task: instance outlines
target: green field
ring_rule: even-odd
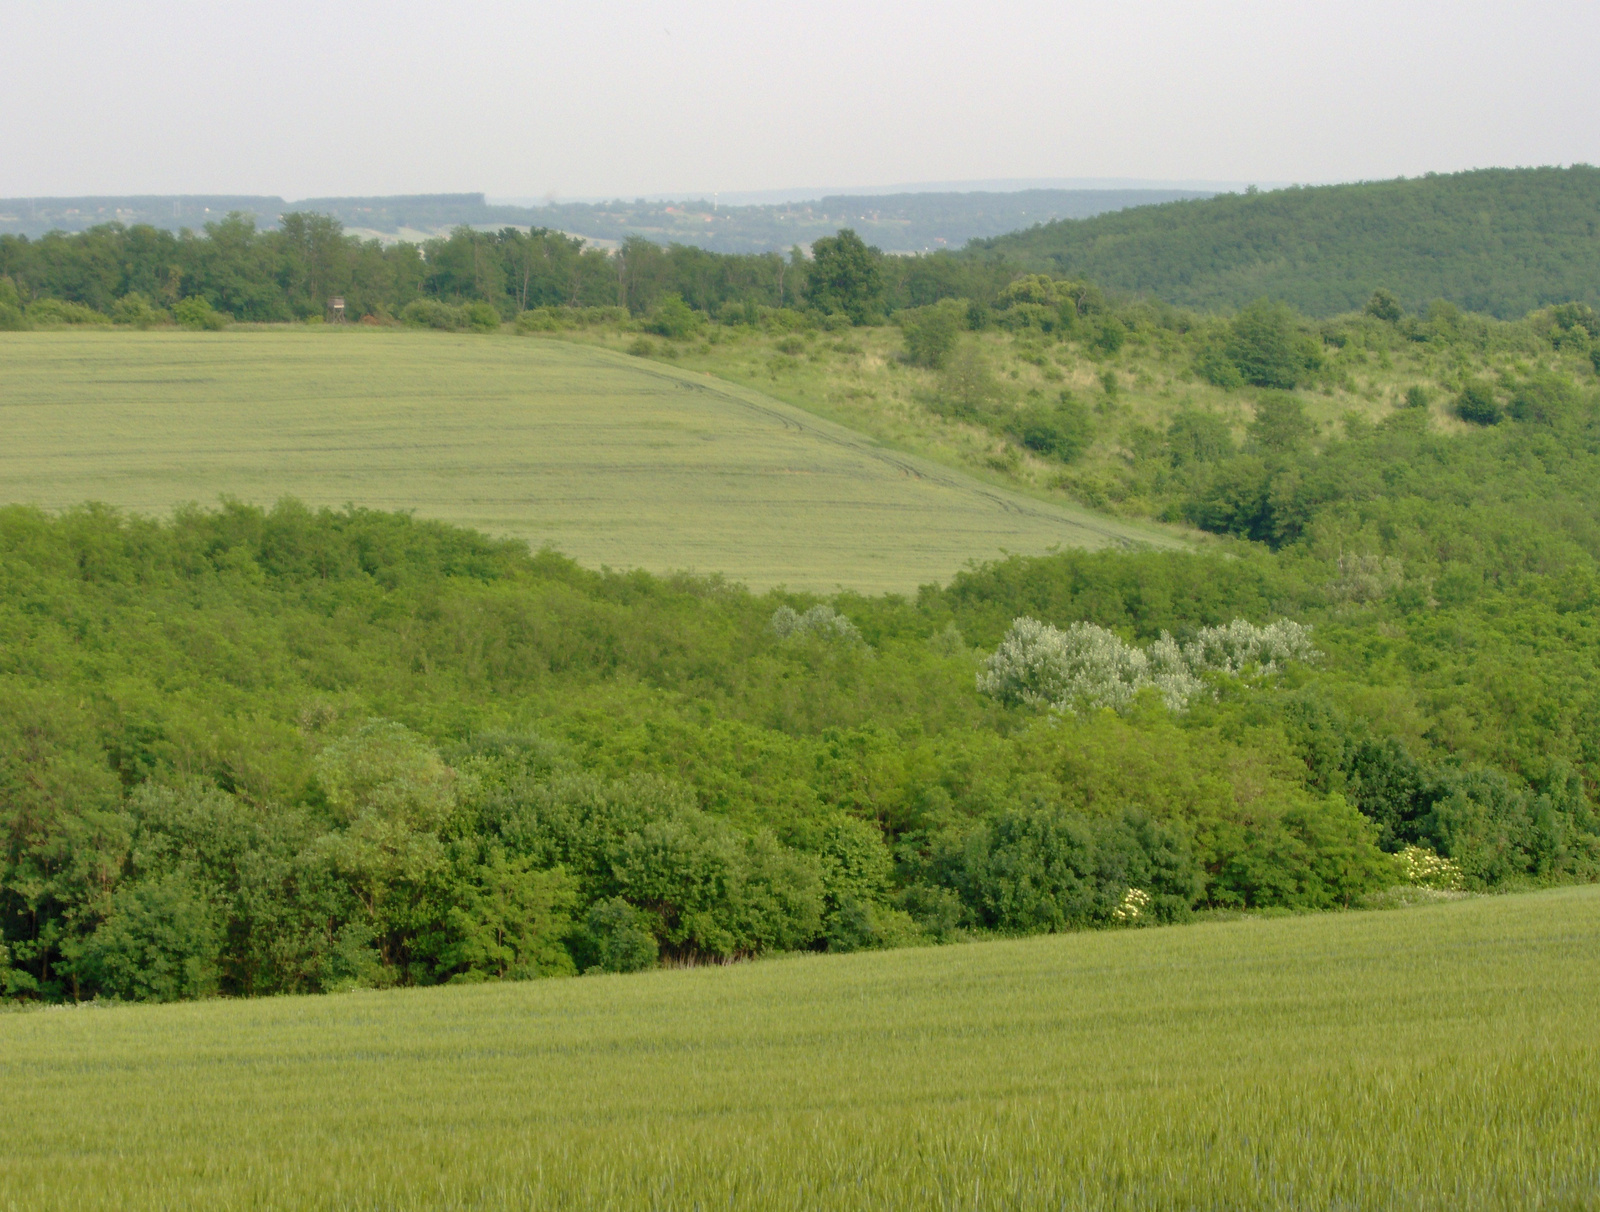
[[[992,487],[742,387],[608,351],[543,340],[372,330],[316,331],[301,328],[219,333],[49,332],[0,336],[0,500],[63,508],[91,499],[146,513],[164,513],[186,500],[213,504],[222,494],[265,505],[287,494],[314,504],[398,509],[557,547],[585,564],[723,573],[757,587],[906,591],[1002,553],[1132,542],[1172,543],[1155,531]]]
[[[1372,912],[1207,924],[574,980],[249,1001],[0,1014],[0,1205],[8,1209],[205,1207],[422,1208],[1597,1208],[1600,1189],[1600,889],[1588,887]]]

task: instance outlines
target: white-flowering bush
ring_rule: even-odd
[[[1276,674],[1289,661],[1314,661],[1321,655],[1310,642],[1310,628],[1285,619],[1261,628],[1240,618],[1223,626],[1202,628],[1182,650],[1189,666],[1194,672],[1212,671],[1238,676],[1253,667],[1262,675]]]
[[[1083,708],[1125,709],[1143,688],[1155,688],[1168,708],[1179,712],[1206,689],[1203,673],[1220,673],[1235,677],[1250,671],[1263,675],[1277,674],[1289,660],[1314,660],[1320,655],[1310,643],[1309,628],[1285,620],[1262,628],[1237,619],[1226,626],[1202,629],[1191,643],[1181,646],[1165,631],[1148,651],[1127,644],[1112,631],[1080,621],[1063,630],[1029,617],[1019,618],[977,676],[977,689],[1004,702],[1075,712]]]
[[[1463,873],[1459,865],[1427,848],[1416,845],[1407,845],[1399,855],[1408,883],[1418,886],[1447,891],[1459,891],[1463,886]]]
[[[771,618],[770,627],[781,638],[804,635],[810,635],[829,640],[840,640],[852,643],[865,643],[860,632],[850,620],[826,604],[817,604],[802,614],[787,606],[780,606]]]
[[[1019,618],[978,676],[978,689],[1008,703],[1074,709],[1079,705],[1119,709],[1129,704],[1140,688],[1148,682],[1148,656],[1141,650],[1131,647],[1110,631],[1089,623],[1077,622],[1064,631],[1030,618]]]
[[[1151,898],[1148,893],[1140,889],[1129,887],[1125,893],[1120,903],[1112,912],[1112,919],[1125,923],[1138,921],[1149,907]]]

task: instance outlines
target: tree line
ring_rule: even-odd
[[[252,217],[234,214],[197,232],[108,224],[80,233],[50,233],[38,239],[0,235],[0,325],[18,327],[28,323],[163,322],[181,302],[194,298],[222,316],[240,321],[281,322],[324,316],[330,297],[342,297],[349,318],[396,319],[417,302],[456,306],[483,303],[503,322],[537,308],[622,308],[634,316],[646,314],[668,298],[682,299],[696,312],[715,317],[741,315],[749,308],[812,308],[865,322],[945,297],[991,295],[1006,279],[1003,266],[942,254],[914,258],[886,257],[848,230],[815,241],[811,254],[718,254],[680,243],[665,247],[635,236],[610,253],[557,231],[508,227],[490,233],[463,226],[446,238],[387,245],[346,235],[338,221],[319,214],[291,213],[273,230],[258,230]]]

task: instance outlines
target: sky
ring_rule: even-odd
[[[1004,179],[1109,178],[1162,181],[1330,182],[1482,167],[1600,162],[1600,5],[1591,0],[1409,2],[1405,0],[986,0],[815,0],[758,4],[715,0],[549,2],[307,0],[2,0],[0,17],[0,197],[204,193],[316,196],[482,191],[497,197],[620,197]]]

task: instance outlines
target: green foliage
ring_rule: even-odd
[[[581,943],[581,953],[588,964],[585,971],[624,973],[641,971],[654,966],[658,960],[658,944],[652,932],[650,917],[619,896],[593,904],[584,920],[584,933]]]
[[[701,325],[702,317],[689,306],[679,294],[670,294],[655,306],[646,324],[648,330],[670,339],[681,340],[693,335]]]
[[[88,307],[51,298],[43,298],[30,303],[26,310],[26,320],[30,326],[81,325],[104,325],[110,322],[106,316]]]
[[[1021,407],[1005,420],[1006,431],[1027,448],[1037,454],[1065,463],[1071,463],[1079,457],[1093,439],[1093,429],[1087,408],[1065,390],[1055,404],[1031,403]]]
[[[846,315],[853,324],[865,324],[881,316],[883,288],[882,252],[866,245],[852,229],[844,228],[835,237],[821,237],[813,243],[811,264],[806,281],[806,297],[810,305],[822,312]]]
[[[180,300],[171,308],[174,321],[183,328],[198,331],[216,331],[222,329],[227,324],[227,316],[215,310],[207,298],[200,295],[194,295]]]
[[[958,842],[951,853],[937,855],[935,859],[977,923],[1008,933],[1035,933],[1115,924],[1132,888],[1149,895],[1148,907],[1129,920],[1136,923],[1173,921],[1187,917],[1204,883],[1183,835],[1135,811],[1116,818],[1088,819],[1046,809],[1005,813]]]
[[[1492,386],[1480,381],[1470,381],[1461,388],[1454,404],[1454,413],[1463,420],[1476,425],[1488,426],[1497,424],[1503,419],[1503,413]]]
[[[966,304],[959,300],[948,300],[922,308],[903,310],[895,317],[904,334],[905,359],[913,365],[935,370],[943,368],[958,344],[967,309]]]
[[[466,307],[447,304],[434,299],[416,299],[406,305],[400,314],[401,321],[407,325],[451,331],[462,331],[471,324],[471,317]]]
[[[1404,316],[1404,311],[1394,293],[1379,287],[1368,300],[1363,310],[1365,314],[1386,323],[1398,323]]]
[[[1470,311],[1511,318],[1552,302],[1574,301],[1600,307],[1600,256],[1593,238],[1593,217],[1600,198],[1600,168],[1576,164],[1569,168],[1491,169],[1380,182],[1261,191],[1135,208],[1079,220],[1060,220],[973,244],[967,257],[1010,260],[1024,270],[1087,277],[1110,291],[1154,296],[1178,305],[1209,308],[1242,307],[1264,293],[1317,317],[1359,310],[1382,289],[1401,308],[1417,311],[1441,296]]]
[[[1588,683],[1555,677],[1507,631],[1503,657],[1468,657],[1426,616],[1404,642],[1404,668],[1429,668],[1438,729],[1465,710],[1482,719],[1458,768],[1384,733],[1392,777],[1351,725],[1298,711],[1295,686],[1197,698],[1181,718],[1130,700],[1123,716],[1092,712],[1051,722],[978,695],[969,643],[992,648],[1019,615],[1096,620],[1150,642],[1168,630],[1199,652],[1234,614],[1313,609],[1321,590],[1263,559],[1078,553],[977,569],[912,600],[847,597],[836,607],[684,579],[584,572],[562,559],[395,515],[314,513],[286,504],[268,514],[238,506],[155,525],[88,510],[52,520],[23,509],[0,513],[0,629],[6,637],[0,749],[0,939],[11,957],[6,986],[22,996],[161,998],[528,977],[634,966],[646,952],[680,962],[807,948],[850,950],[950,937],[963,929],[1062,929],[1174,918],[1204,906],[1311,907],[1347,904],[1396,874],[1383,848],[1417,841],[1458,862],[1474,886],[1584,877],[1600,863],[1584,779],[1593,759],[1579,733],[1553,739],[1540,720],[1585,717]],[[1366,631],[1336,613],[1318,634],[1330,661],[1297,674],[1358,700],[1395,676]],[[1534,697],[1525,712],[1488,724],[1511,666]],[[1509,628],[1533,606],[1484,608]],[[80,643],[82,617],[115,642]]]
[[[168,321],[169,317],[166,312],[155,307],[148,298],[137,292],[131,292],[116,301],[111,310],[112,323],[143,329],[147,329]]]
[[[1263,388],[1291,389],[1301,383],[1316,364],[1316,354],[1305,337],[1298,331],[1293,313],[1286,307],[1263,298],[1241,311],[1234,319],[1224,349],[1243,382]]]

